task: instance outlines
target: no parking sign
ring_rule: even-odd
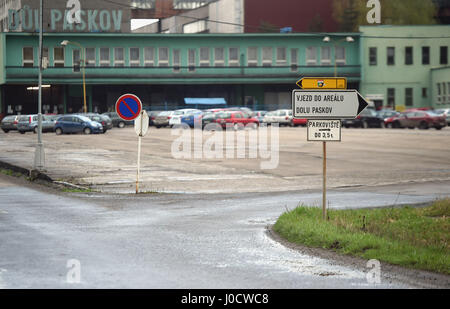
[[[132,94],[125,94],[121,96],[120,96],[116,102],[116,111],[120,118],[124,119],[125,120],[133,120],[137,118],[140,114],[142,109],[142,104],[140,100],[136,95]]]

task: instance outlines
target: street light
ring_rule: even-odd
[[[71,44],[75,45],[81,49],[81,59],[83,64],[82,67],[82,72],[83,86],[83,90],[84,108],[84,113],[87,113],[86,95],[85,76],[85,58],[84,49],[82,45],[76,42],[67,40],[63,40],[60,44],[63,46],[68,46],[66,45]]]
[[[344,41],[348,43],[350,43],[354,42],[354,38],[350,36],[348,36],[343,39],[342,39],[335,41],[334,48],[335,46],[335,52],[334,69],[334,77],[337,77],[337,69],[336,54],[336,50],[339,42],[343,42]],[[328,43],[332,41],[332,40],[329,36],[325,36],[323,39],[323,42]]]

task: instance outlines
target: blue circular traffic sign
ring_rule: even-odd
[[[138,117],[142,109],[142,104],[140,100],[136,95],[132,94],[125,94],[121,96],[120,96],[116,102],[116,111],[119,116],[120,117],[125,120],[133,120]]]

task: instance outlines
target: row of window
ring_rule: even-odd
[[[206,47],[188,49],[187,54],[187,65],[191,71],[197,64],[197,54],[199,67],[209,67],[212,61],[215,67],[226,66],[226,58],[229,67],[240,65],[239,47],[233,47],[226,48],[222,47],[212,48]],[[251,67],[264,66],[270,66],[274,65],[274,51],[275,53],[275,65],[280,66],[284,66],[288,65],[288,51],[290,54],[290,65],[292,70],[297,70],[299,55],[299,50],[296,48],[289,49],[285,47],[247,47],[247,66]],[[129,66],[134,67],[141,66],[141,62],[145,66],[156,66],[165,67],[169,66],[169,55],[170,51],[168,47],[146,47],[142,48],[132,47],[129,50]],[[118,67],[125,66],[124,47],[114,47],[113,50],[112,65]],[[111,66],[111,58],[110,48],[106,47],[100,47],[98,53],[99,57],[98,66]],[[318,47],[307,47],[305,53],[306,61],[306,65],[318,65]],[[85,56],[86,66],[97,66],[97,48],[84,48]],[[23,47],[23,67],[32,67],[34,63],[34,54],[33,47]],[[64,67],[64,47],[53,47],[53,58],[55,67]],[[320,47],[320,65],[331,65],[331,47]],[[337,46],[335,50],[335,61],[336,65],[346,65],[345,48]],[[181,65],[181,49],[172,49],[172,65],[177,71]],[[74,66],[79,65],[80,61],[82,57],[80,49],[74,49],[72,53],[72,62]],[[46,46],[43,50],[43,56],[48,58],[49,49]],[[257,57],[260,51],[261,58]],[[156,62],[156,50],[157,52],[157,65]],[[211,60],[211,49],[213,54]]]
[[[413,47],[407,46],[405,49],[405,57],[404,61],[405,65],[413,65],[414,54]],[[378,60],[377,51],[377,47],[369,47],[369,65],[373,66],[377,65]],[[424,46],[421,48],[422,52],[422,65],[430,65],[430,46]],[[441,65],[448,65],[448,46],[440,46],[440,61],[439,59]],[[395,65],[395,47],[387,47],[387,65]]]
[[[405,88],[405,103],[404,101],[405,106],[409,107],[413,106],[413,88]],[[395,88],[388,88],[387,91],[387,105],[393,107],[396,105],[395,94]],[[428,97],[427,88],[422,88],[422,97]]]

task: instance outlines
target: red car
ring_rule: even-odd
[[[215,122],[223,128],[229,127],[233,126],[232,127],[236,130],[244,128],[246,126],[250,126],[254,128],[257,128],[260,122],[255,118],[251,116],[247,116],[247,115],[240,111],[225,111],[216,113],[216,117]]]
[[[447,125],[445,116],[438,115],[430,111],[414,110],[416,111],[405,112],[396,117],[392,120],[392,128],[408,128],[412,129],[416,128],[423,129],[435,128],[435,129],[439,130]]]
[[[293,118],[291,122],[291,126],[295,126],[293,127],[300,126],[306,126],[307,124],[307,119],[299,119]]]

